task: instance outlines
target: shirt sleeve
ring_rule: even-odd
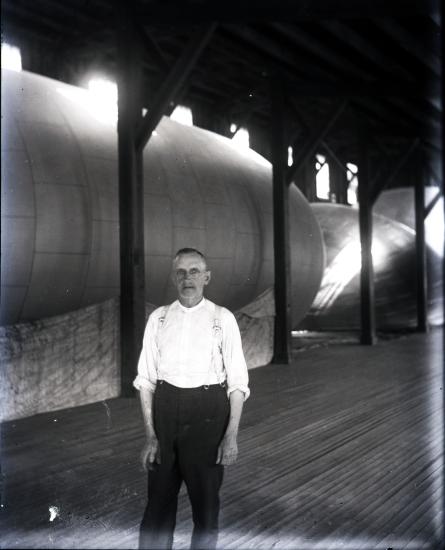
[[[227,375],[228,395],[235,390],[241,390],[244,394],[244,401],[250,396],[250,390],[248,386],[249,380],[247,367],[243,352],[240,331],[235,317],[229,310],[223,309],[224,314],[222,321],[222,330],[223,334],[222,341],[222,352],[225,370]]]
[[[147,323],[144,334],[142,350],[139,358],[137,370],[137,375],[132,385],[139,390],[145,388],[151,391],[155,390],[157,379],[157,369],[159,358],[159,354],[156,340],[156,336],[159,320],[159,311],[155,310],[150,316]]]

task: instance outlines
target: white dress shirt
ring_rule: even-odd
[[[133,384],[139,391],[142,387],[154,391],[157,380],[163,380],[182,389],[226,382],[228,394],[237,389],[243,391],[246,400],[250,393],[248,386],[248,372],[243,352],[239,327],[233,314],[225,308],[216,308],[214,303],[204,298],[196,306],[189,308],[182,306],[178,299],[169,306],[157,308],[149,317],[144,334],[142,349],[138,364],[138,374]],[[219,329],[214,326],[219,316]],[[164,320],[159,320],[165,315]]]

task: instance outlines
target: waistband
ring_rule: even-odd
[[[211,391],[220,390],[221,388],[226,389],[227,385],[226,381],[220,383],[207,385],[203,385],[195,387],[189,388],[182,388],[169,383],[164,380],[158,380],[156,387],[158,389],[161,387],[168,389],[172,391],[190,394],[191,393],[203,391]]]

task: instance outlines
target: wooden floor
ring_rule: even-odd
[[[252,395],[246,405],[240,435],[240,459],[236,465],[227,469],[222,495],[220,548],[279,548],[332,550],[419,549],[440,549],[443,541],[443,332],[437,329],[427,335],[409,335],[368,348],[346,343],[296,353],[292,366],[269,365],[250,372]],[[7,423],[2,426],[2,457],[1,548],[136,548],[138,524],[145,504],[145,477],[138,464],[138,454],[144,437],[137,399],[117,399]],[[174,548],[185,548],[189,545],[191,525],[187,496],[182,492]]]

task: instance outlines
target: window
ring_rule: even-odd
[[[2,43],[1,48],[1,67],[19,72],[22,70],[22,66],[20,49],[7,43]]]
[[[90,93],[91,100],[96,110],[98,118],[102,121],[116,123],[117,119],[117,101],[118,95],[117,84],[114,82],[103,78],[97,77],[89,80],[88,85],[88,89]]]
[[[357,165],[350,163],[345,164],[348,168],[347,177],[349,183],[347,193],[347,202],[351,205],[357,204],[357,190],[358,182],[357,175],[358,169]]]
[[[329,167],[325,156],[318,154],[316,156],[316,167],[317,171],[316,178],[316,192],[317,198],[322,199],[329,199],[330,197]]]
[[[232,137],[232,142],[240,148],[249,148],[250,144],[249,137],[249,133],[247,129],[240,127]],[[235,131],[237,127],[235,124],[231,124],[230,131],[233,132]]]
[[[287,160],[288,167],[292,166],[293,162],[293,149],[290,145],[288,148],[288,162]]]
[[[170,119],[185,125],[189,126],[193,126],[193,117],[192,110],[188,107],[181,105],[177,105],[172,114],[170,115]]]

